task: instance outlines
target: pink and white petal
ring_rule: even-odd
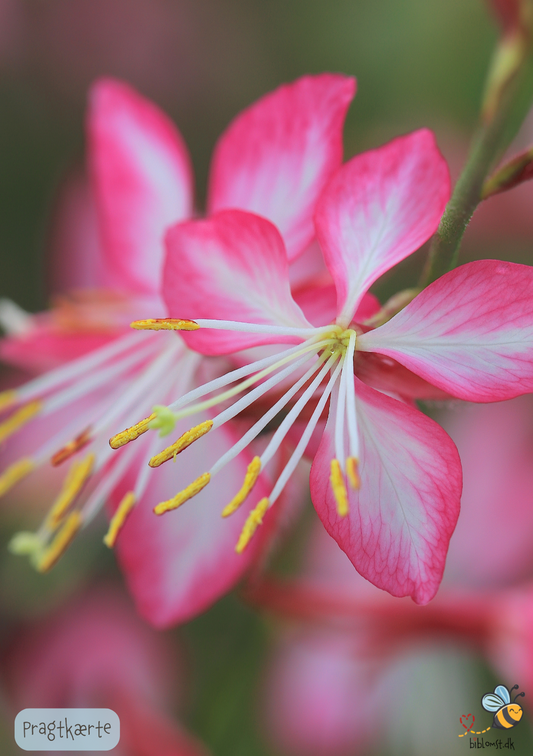
[[[223,211],[208,219],[185,222],[172,227],[166,237],[167,254],[164,272],[163,293],[170,317],[176,318],[229,320],[250,323],[302,328],[311,327],[292,298],[288,278],[288,265],[282,238],[276,228],[264,218],[238,210]],[[261,334],[204,329],[190,333],[183,332],[183,336],[192,349],[207,355],[223,354],[267,343],[298,343],[299,339]]]
[[[347,326],[351,322],[361,297],[378,277],[419,248],[436,230],[450,193],[450,180],[447,166],[430,131],[423,129],[398,138],[379,148],[356,156],[338,170],[324,191],[318,203],[315,218],[317,234],[326,261],[337,287],[339,322]]]
[[[192,215],[192,172],[187,150],[180,134],[170,119],[152,103],[126,84],[112,79],[101,79],[92,87],[87,123],[89,148],[88,161],[99,219],[100,234],[107,277],[105,284],[110,288],[153,294],[159,293],[164,253],[163,236],[167,227]]]
[[[377,586],[396,596],[410,595],[416,603],[425,604],[433,598],[441,581],[449,540],[458,518],[461,489],[461,470],[459,456],[453,443],[439,425],[411,407],[376,391],[355,379],[356,400],[360,442],[360,468],[361,486],[358,492],[348,488],[350,510],[346,517],[339,517],[329,479],[331,460],[335,457],[334,440],[335,403],[333,401],[325,433],[311,470],[311,494],[314,505],[326,529],[348,556],[360,574]]]
[[[358,337],[357,349],[388,355],[434,385],[456,397],[470,401],[487,402],[507,399],[533,391],[533,267],[506,262],[486,260],[466,264],[448,273],[430,285],[387,323]]]
[[[343,160],[342,131],[347,109],[355,93],[355,79],[337,74],[322,74],[315,76],[305,76],[290,84],[283,85],[242,112],[230,125],[217,144],[212,162],[208,207],[210,213],[229,208],[237,208],[250,211],[266,217],[278,227],[285,241],[289,260],[293,259],[303,251],[314,235],[312,218],[316,202],[325,183]]]
[[[399,396],[406,400],[412,399],[425,400],[448,400],[453,398],[448,393],[428,382],[409,370],[392,358],[375,353],[358,351],[356,355],[355,366],[355,373],[360,380],[379,391],[392,395]]]
[[[242,454],[222,470],[204,490],[177,510],[157,517],[152,510],[157,503],[169,499],[203,473],[237,440],[228,428],[224,427],[210,433],[176,459],[152,471],[149,485],[145,494],[131,514],[118,538],[116,548],[119,562],[140,614],[155,627],[166,627],[186,621],[204,611],[232,588],[244,574],[261,551],[261,537],[255,537],[242,554],[235,553],[235,547],[246,518],[250,511],[268,491],[261,476],[245,504],[229,518],[221,518],[222,509],[241,488],[250,458]],[[176,429],[176,437],[190,426],[183,425]],[[271,515],[265,518],[265,529]]]
[[[335,285],[327,281],[319,282],[293,290],[293,296],[295,301],[302,310],[307,320],[314,326],[322,326],[326,324],[335,322],[337,303],[336,289]],[[360,302],[354,319],[358,322],[363,322],[380,311],[380,303],[374,295],[366,293]]]
[[[123,335],[123,331],[109,332],[75,331],[64,331],[56,327],[46,313],[32,318],[34,324],[31,330],[19,336],[12,336],[0,340],[0,358],[7,363],[34,373],[38,373],[53,369],[72,360],[82,356],[105,345],[118,336]]]

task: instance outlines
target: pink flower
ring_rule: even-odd
[[[459,399],[486,402],[509,398],[533,390],[533,268],[496,261],[480,261],[457,268],[432,284],[387,322],[371,331],[357,320],[356,310],[373,281],[423,244],[436,229],[450,192],[447,169],[430,133],[424,129],[352,159],[335,174],[320,198],[315,217],[317,236],[337,292],[337,319],[312,325],[291,296],[283,238],[264,218],[235,210],[220,212],[209,220],[178,223],[168,232],[164,292],[173,327],[181,327],[179,318],[189,318],[184,327],[196,330],[183,336],[190,347],[206,355],[220,355],[258,345],[291,343],[297,345],[244,367],[175,401],[169,408],[177,419],[195,412],[194,400],[248,375],[240,390],[255,382],[259,385],[213,419],[216,429],[268,391],[277,390],[282,396],[245,435],[182,494],[188,498],[234,457],[281,411],[293,403],[264,452],[249,465],[245,483],[225,514],[238,506],[307,404],[313,409],[291,459],[273,486],[249,516],[237,549],[242,550],[282,491],[307,446],[329,400],[328,421],[311,470],[311,498],[324,525],[365,578],[396,596],[411,595],[417,603],[426,603],[435,595],[442,576],[448,543],[458,518],[462,471],[455,446],[439,426],[398,396],[409,395],[404,385],[379,391],[363,381],[369,358],[403,366],[409,376]]]
[[[119,592],[108,588],[100,588],[90,592],[39,624],[22,629],[11,646],[4,674],[10,705],[14,714],[25,708],[110,708],[118,714],[121,725],[120,751],[131,756],[205,756],[206,750],[171,717],[183,675],[176,662],[174,651],[168,639],[156,633],[141,622]]]
[[[107,439],[118,428],[132,425],[142,412],[149,416],[156,401],[164,402],[193,388],[200,375],[210,377],[228,368],[224,361],[205,362],[179,338],[170,340],[149,334],[124,333],[132,318],[166,314],[160,294],[164,250],[162,239],[166,226],[192,216],[193,196],[190,161],[181,136],[165,115],[126,85],[106,78],[93,87],[88,118],[89,168],[100,238],[99,257],[90,265],[90,282],[116,292],[104,308],[101,298],[78,298],[59,309],[59,315],[36,320],[38,325],[2,344],[4,358],[40,367],[46,358],[61,363],[80,341],[80,332],[99,330],[104,347],[84,346],[85,355],[0,398],[2,406],[19,406],[0,428],[2,438],[35,417],[25,436],[25,456],[10,466],[0,480],[1,492],[51,459],[58,464],[84,449],[81,460],[74,459],[64,486],[39,534],[22,534],[11,544],[16,551],[29,553],[40,570],[50,569],[74,536],[110,498],[117,512],[106,540],[110,546],[118,536],[117,555],[142,615],[159,626],[185,620],[206,608],[239,579],[255,555],[237,556],[232,547],[246,519],[246,510],[239,514],[240,522],[217,523],[219,498],[207,492],[199,508],[186,509],[179,521],[162,523],[151,514],[154,500],[170,499],[180,486],[180,469],[170,464],[155,473],[142,463],[158,453],[158,440],[142,434],[148,429],[147,421],[116,440],[115,448],[131,437],[142,437],[136,446],[112,452]],[[312,216],[319,193],[342,159],[342,127],[347,108],[354,93],[354,81],[344,76],[325,74],[302,78],[271,93],[237,117],[220,139],[214,154],[208,204],[210,212],[232,205],[262,213],[280,227],[293,259],[304,251],[314,236]],[[220,490],[231,492],[240,484],[251,458],[245,454],[229,463],[220,479]],[[235,430],[227,428],[205,440],[209,453],[216,456],[235,442]],[[203,459],[193,457],[188,474],[200,474]],[[267,493],[261,480],[249,507]],[[86,229],[87,213],[81,213],[76,228]],[[45,443],[34,443],[40,434],[46,436]]]
[[[250,586],[249,598],[255,605],[291,622],[283,628],[269,662],[264,699],[266,730],[282,750],[292,754],[322,754],[367,753],[388,735],[397,742],[398,732],[394,724],[401,720],[414,743],[421,735],[424,721],[430,720],[433,734],[438,738],[438,722],[445,722],[449,738],[449,720],[442,711],[443,700],[453,702],[450,709],[456,723],[461,712],[473,711],[479,722],[482,708],[471,710],[483,691],[477,688],[473,659],[483,655],[497,673],[498,680],[511,686],[517,682],[527,693],[533,687],[533,591],[527,581],[532,573],[531,539],[533,534],[531,444],[532,396],[523,396],[510,401],[488,405],[459,405],[441,418],[459,449],[465,474],[459,524],[452,535],[441,592],[429,606],[417,607],[385,595],[360,578],[323,528],[314,527],[300,575],[289,581],[266,579]],[[416,706],[408,696],[405,708],[400,690],[417,689]],[[438,678],[438,705],[431,711],[431,692]],[[437,665],[438,675],[428,675],[428,664]],[[422,679],[414,683],[420,664],[424,664]],[[437,661],[444,656],[445,666]]]

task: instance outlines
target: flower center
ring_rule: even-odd
[[[177,508],[204,489],[215,475],[249,445],[274,419],[284,415],[261,456],[254,456],[248,467],[242,487],[222,511],[223,518],[229,516],[243,504],[254,487],[260,473],[273,458],[306,406],[316,403],[292,454],[275,483],[269,496],[262,499],[249,515],[236,547],[239,553],[246,547],[266,512],[279,497],[302,457],[330,399],[335,399],[335,457],[331,460],[330,481],[340,516],[348,514],[348,497],[346,481],[354,490],[359,487],[358,464],[358,438],[355,408],[354,377],[354,357],[357,335],[355,330],[334,324],[319,328],[298,329],[222,321],[152,320],[135,322],[132,327],[144,330],[195,330],[200,327],[234,330],[304,337],[298,345],[235,370],[195,389],[168,406],[155,406],[152,415],[110,439],[111,448],[120,448],[150,429],[159,429],[161,437],[171,434],[178,420],[234,401],[211,419],[203,421],[183,434],[172,444],[151,458],[149,466],[156,467],[171,459],[207,434],[234,418],[275,388],[280,397],[214,465],[171,499],[158,504],[153,511],[159,515]]]

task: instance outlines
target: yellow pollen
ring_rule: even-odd
[[[354,457],[348,457],[346,460],[346,467],[347,477],[349,482],[351,486],[354,490],[359,490],[361,482],[358,470],[358,459]]]
[[[155,414],[151,414],[150,416],[140,421],[134,425],[124,430],[112,437],[109,441],[111,448],[117,449],[136,439],[145,432],[149,430],[148,424],[157,417]]]
[[[17,402],[18,395],[16,390],[7,390],[0,393],[0,412],[10,407]]]
[[[261,499],[254,509],[249,514],[241,533],[237,544],[234,550],[238,553],[242,553],[247,546],[253,536],[259,525],[262,525],[262,520],[270,504],[269,499],[266,497]]]
[[[71,466],[64,481],[62,489],[51,509],[46,520],[46,526],[51,529],[55,529],[74,500],[79,494],[88,477],[91,475],[95,457],[94,453],[90,453],[85,458],[80,461],[74,461]]]
[[[68,459],[78,451],[88,444],[91,441],[90,428],[87,428],[81,433],[69,442],[62,448],[52,456],[51,461],[52,466],[58,466]]]
[[[155,514],[159,515],[177,508],[200,492],[209,482],[211,477],[210,473],[206,472],[200,476],[188,486],[171,499],[160,503],[154,508]]]
[[[53,567],[69,546],[82,524],[82,518],[80,512],[74,511],[68,517],[48,547],[42,553],[36,565],[39,572],[47,572]]]
[[[41,411],[42,407],[42,402],[38,399],[23,406],[15,412],[6,420],[0,424],[0,442],[4,440],[13,434],[17,430],[25,424]]]
[[[110,548],[114,546],[118,535],[125,523],[128,516],[132,510],[136,502],[136,498],[134,492],[128,492],[123,498],[115,512],[110,522],[108,531],[103,540],[104,544]]]
[[[0,496],[2,496],[6,493],[17,483],[28,475],[35,467],[35,463],[31,458],[27,457],[19,460],[8,467],[0,477]]]
[[[177,441],[150,459],[149,464],[150,467],[158,467],[184,450],[189,446],[208,432],[213,427],[213,420],[207,420],[184,433]]]
[[[348,496],[342,472],[339,461],[336,459],[332,459],[330,467],[330,482],[336,502],[338,515],[344,518],[348,513]]]
[[[257,455],[248,466],[243,485],[239,491],[222,512],[222,517],[227,517],[237,510],[245,500],[253,488],[256,482],[261,469],[261,460]]]
[[[153,330],[157,331],[162,330],[167,330],[190,331],[197,330],[201,327],[195,321],[186,319],[147,319],[143,320],[133,321],[130,325],[131,328],[138,330]]]

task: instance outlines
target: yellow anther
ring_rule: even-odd
[[[134,321],[130,325],[131,328],[139,330],[153,330],[157,331],[162,330],[167,330],[190,331],[197,330],[201,327],[195,321],[186,319],[147,319]]]
[[[81,491],[83,486],[91,474],[95,459],[94,453],[90,453],[80,461],[74,461],[70,467],[66,477],[61,491],[53,505],[46,519],[46,527],[52,530],[55,529],[72,503]]]
[[[16,390],[7,390],[0,393],[0,412],[12,406],[17,401],[18,395]]]
[[[150,429],[148,425],[156,416],[155,414],[151,414],[150,416],[140,421],[134,425],[124,430],[112,437],[109,441],[111,448],[117,449],[136,439]]]
[[[262,525],[262,520],[270,504],[269,499],[266,497],[261,499],[254,509],[249,514],[241,533],[237,544],[234,550],[238,553],[242,553],[247,546],[253,536],[259,525]]]
[[[0,425],[0,442],[6,439],[40,412],[42,408],[42,402],[38,399],[23,406],[15,412]]]
[[[125,523],[128,516],[132,510],[136,502],[136,498],[134,492],[128,492],[121,501],[110,522],[108,531],[103,540],[104,544],[110,548],[114,546],[118,535]]]
[[[2,496],[6,493],[17,483],[28,475],[35,467],[35,463],[32,459],[27,457],[19,460],[8,467],[0,477],[0,496]]]
[[[68,517],[48,547],[42,553],[35,566],[39,572],[47,572],[53,567],[69,546],[82,524],[82,518],[80,512],[74,511]]]
[[[261,469],[261,463],[260,458],[256,456],[248,466],[243,485],[237,494],[225,508],[222,512],[222,517],[227,517],[237,510],[245,500],[251,491],[256,482]]]
[[[184,450],[194,442],[203,436],[213,427],[213,420],[208,420],[192,428],[181,436],[176,442],[159,453],[150,459],[149,464],[150,467],[157,467],[172,458]]]
[[[346,460],[346,467],[347,477],[349,482],[351,486],[354,490],[359,490],[361,482],[358,470],[358,459],[354,457],[348,457]]]
[[[42,541],[38,534],[33,532],[22,531],[15,534],[10,541],[8,545],[8,548],[11,553],[25,556],[35,554],[42,549]]]
[[[69,442],[61,449],[52,456],[51,463],[54,466],[58,466],[68,459],[78,451],[88,444],[91,440],[91,429],[89,427]]]
[[[210,473],[206,472],[200,476],[182,491],[172,498],[172,499],[159,503],[154,509],[155,514],[160,515],[166,512],[177,508],[200,492],[209,482],[211,477]]]
[[[336,502],[338,515],[344,518],[348,513],[348,497],[343,475],[342,472],[339,461],[336,459],[332,459],[330,467],[330,482]]]

